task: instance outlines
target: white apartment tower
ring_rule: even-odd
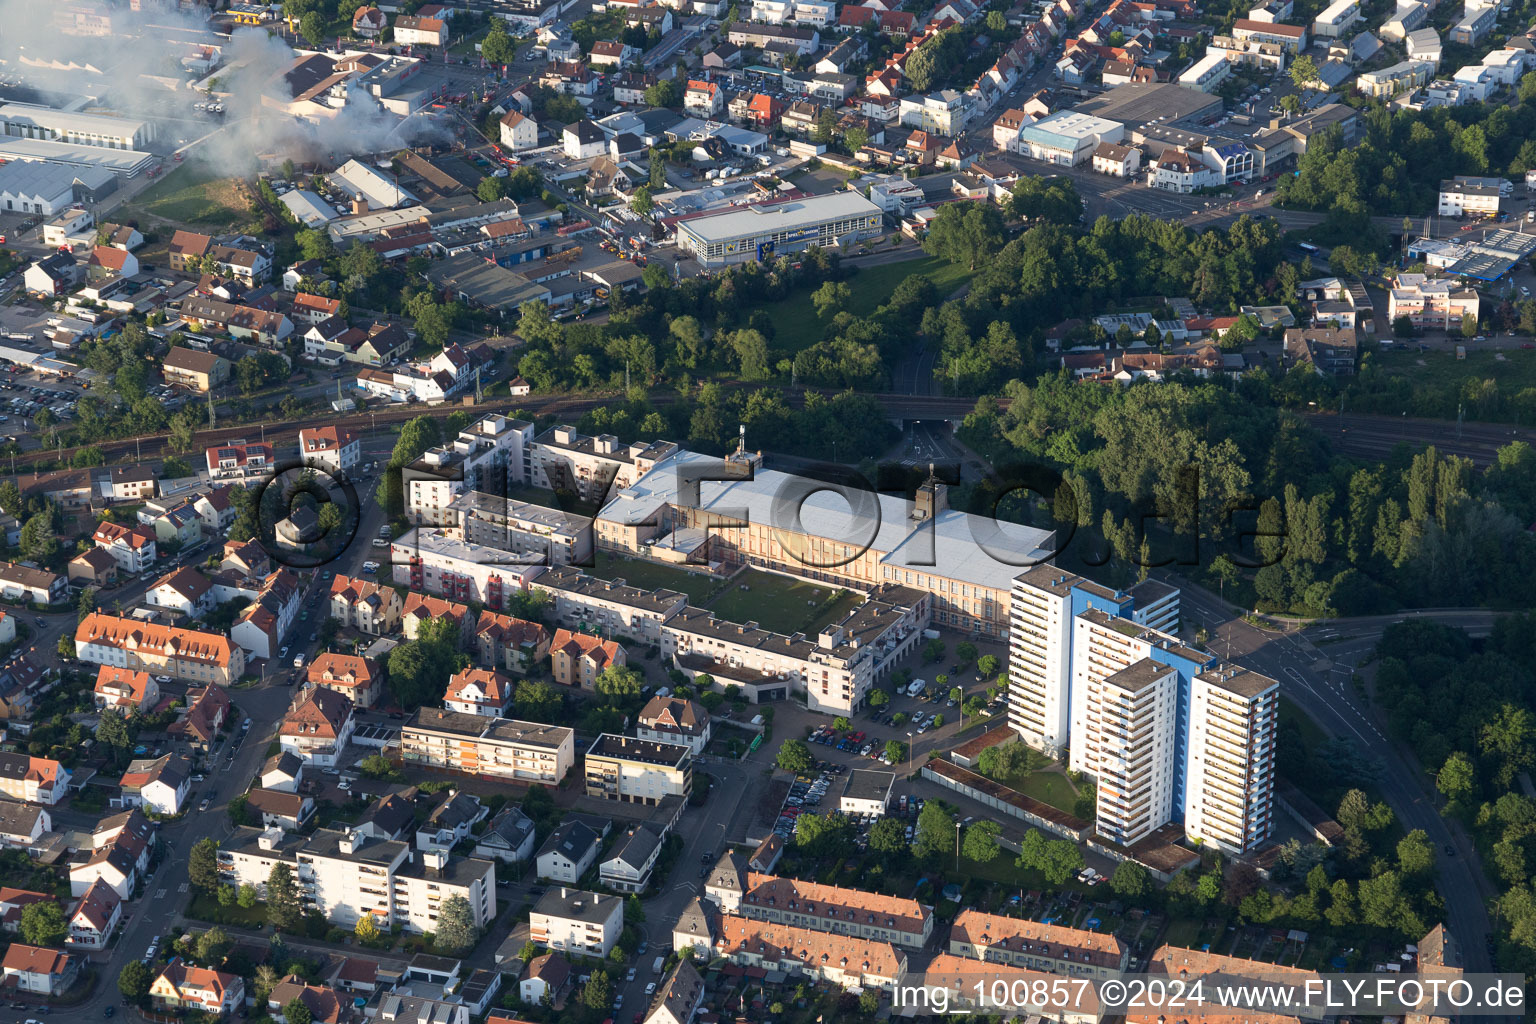
[[[1190,690],[1190,728],[1184,822],[1187,835],[1232,853],[1247,852],[1268,838],[1272,829],[1272,799],[1279,691],[1277,680],[1239,666],[1220,664],[1194,676]]]
[[[1173,809],[1174,739],[1178,691],[1178,673],[1174,668],[1143,658],[1095,683],[1088,728],[1073,742],[1074,755],[1081,749],[1097,780],[1097,831],[1103,836],[1128,845],[1171,820]]]
[[[529,447],[533,438],[533,424],[492,413],[483,417],[460,432],[454,440],[428,450],[403,473],[407,512],[416,524],[449,525],[457,522],[457,516],[448,509],[455,495],[476,490],[505,496],[509,485],[521,485],[527,482]]]
[[[1077,616],[1092,608],[1144,625],[1167,630],[1176,629],[1179,616],[1179,590],[1149,579],[1123,593],[1044,563],[1032,568],[1014,579],[1010,602],[1009,643],[1009,725],[1030,745],[1058,757],[1068,745],[1071,712],[1073,624]]]

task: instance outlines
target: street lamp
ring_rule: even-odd
[[[959,871],[960,865],[960,847],[961,831],[962,825],[960,821],[955,822],[956,835],[955,854],[956,858],[955,863],[957,872]]]

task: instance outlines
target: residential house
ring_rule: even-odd
[[[190,296],[183,300],[180,311],[183,318],[196,329],[222,331],[239,340],[247,340],[270,347],[278,347],[293,334],[293,323],[287,316],[275,311],[197,296]]]
[[[549,631],[542,625],[484,609],[476,622],[474,642],[479,664],[520,674],[528,674],[534,666],[549,655],[551,641]]]
[[[589,691],[594,689],[597,676],[610,667],[621,667],[627,664],[627,656],[623,647],[613,641],[559,627],[550,643],[551,668],[554,679],[563,685],[576,686]]]
[[[508,803],[491,820],[486,830],[477,837],[472,856],[515,864],[527,860],[534,854],[536,833],[534,822],[517,805]]]
[[[93,547],[70,560],[67,569],[68,582],[72,585],[91,586],[101,589],[115,586],[118,581],[118,565],[112,555],[102,548]]]
[[[1284,356],[1288,366],[1304,363],[1310,364],[1317,373],[1327,376],[1354,376],[1358,363],[1359,349],[1356,332],[1353,328],[1314,328],[1288,328],[1284,338]]]
[[[394,42],[400,45],[440,47],[444,46],[447,38],[447,28],[443,19],[431,17],[398,15],[394,23]]]
[[[451,789],[443,793],[423,824],[416,830],[415,845],[418,850],[440,849],[447,851],[470,837],[474,827],[488,816],[489,810],[476,796]]]
[[[536,877],[574,885],[594,864],[599,850],[601,837],[583,821],[568,818],[559,824],[546,839],[536,858]]]
[[[213,685],[200,690],[188,690],[189,707],[181,719],[171,725],[168,731],[180,737],[195,749],[208,750],[213,744],[219,732],[228,718],[232,705],[226,691],[220,686]],[[240,647],[234,647],[235,651],[240,652]]]
[[[697,80],[689,80],[684,91],[684,110],[689,114],[707,119],[719,117],[725,106],[723,91],[717,83]]]
[[[275,468],[276,462],[273,447],[264,443],[253,443],[240,440],[205,449],[206,467],[211,480],[228,480],[244,483],[266,478]]]
[[[176,611],[190,618],[199,618],[217,605],[213,582],[200,571],[189,566],[183,566],[166,575],[151,585],[146,594],[146,603]]]
[[[400,625],[402,613],[402,601],[398,593],[391,587],[381,585],[368,580],[338,574],[331,582],[330,601],[330,614],[340,622],[343,627],[350,627],[367,634],[384,635],[394,632]]]
[[[444,707],[462,713],[494,718],[505,717],[513,695],[513,682],[498,671],[479,668],[467,668],[451,676],[444,697]]]
[[[607,135],[591,121],[584,119],[566,126],[562,134],[563,153],[571,160],[589,159],[603,155],[607,147]]]
[[[502,146],[515,152],[536,148],[538,143],[538,125],[532,118],[514,109],[505,114],[500,120],[500,141]]]
[[[432,596],[412,592],[407,595],[400,612],[400,627],[407,640],[415,639],[422,622],[434,619],[449,618],[458,625],[461,643],[466,642],[468,635],[465,630],[469,627],[469,608],[465,605]]]
[[[94,689],[95,706],[100,709],[111,708],[116,709],[126,716],[136,711],[150,712],[159,704],[160,694],[158,683],[145,671],[137,671],[105,665],[100,665]]]
[[[695,755],[702,754],[710,740],[711,732],[710,716],[699,703],[682,698],[657,696],[652,698],[639,713],[635,732],[639,738],[689,746]]]
[[[0,964],[6,986],[14,987],[16,991],[49,997],[61,996],[73,986],[78,978],[83,960],[58,950],[33,946],[17,942],[10,946]]]
[[[282,750],[293,753],[305,761],[321,767],[338,765],[355,727],[352,701],[331,689],[315,688],[307,690],[285,717],[280,726],[278,739]]]
[[[340,315],[341,299],[304,292],[300,292],[295,295],[290,308],[293,320],[309,324],[317,324],[331,317]]]
[[[620,892],[642,893],[649,884],[651,874],[662,847],[664,837],[655,829],[644,823],[628,828],[619,838],[600,865],[600,881],[606,887]]]
[[[294,793],[298,791],[302,783],[305,763],[303,759],[289,752],[280,752],[268,758],[264,763],[258,775],[258,782],[261,788],[271,791]]]
[[[361,39],[378,39],[387,25],[387,16],[375,6],[359,6],[355,11],[352,24],[354,36]]]
[[[0,597],[12,601],[23,599],[27,602],[44,605],[56,605],[68,598],[68,580],[66,576],[19,564],[0,561]]]
[[[156,535],[140,526],[124,527],[109,521],[101,521],[92,536],[94,546],[105,550],[113,557],[122,573],[129,574],[139,574],[153,567],[156,559]]]
[[[190,791],[192,764],[188,758],[178,754],[167,754],[155,759],[140,759],[132,761],[119,781],[120,795],[116,800],[117,805],[126,808],[143,808],[163,816],[175,816],[182,812]]]
[[[594,43],[587,57],[589,64],[595,67],[623,66],[638,56],[640,51],[621,41],[604,40]]]
[[[623,926],[623,901],[618,897],[562,887],[548,890],[533,907],[529,921],[530,938],[537,944],[559,952],[605,959],[618,939]]]
[[[52,819],[46,807],[9,800],[0,800],[0,843],[9,848],[28,850],[36,844],[44,834],[52,831]]]
[[[346,428],[333,426],[301,429],[299,433],[299,456],[308,465],[322,468],[333,474],[344,473],[353,469],[361,459],[361,439]]]
[[[573,978],[573,972],[569,963],[560,952],[547,952],[528,962],[525,973],[519,984],[519,994],[524,1004],[539,1005],[547,1001],[550,1005],[559,1005],[564,995],[571,985]]]
[[[122,918],[123,901],[113,889],[99,878],[87,890],[68,914],[67,922],[69,931],[65,942],[70,948],[97,951],[106,949]]]
[[[175,1012],[195,1010],[217,1018],[231,1014],[244,1003],[245,995],[244,984],[239,975],[192,966],[174,956],[151,984],[149,993],[151,1002],[157,1009]]]
[[[316,656],[307,669],[307,681],[310,686],[331,690],[349,699],[356,707],[366,709],[375,705],[382,695],[382,674],[372,660],[362,656],[326,651]]]
[[[264,827],[276,827],[294,831],[302,829],[315,811],[315,803],[311,795],[259,788],[246,793],[247,808],[259,816]]]
[[[149,466],[139,465],[137,466],[121,466],[112,468],[103,484],[104,497],[117,502],[142,501],[155,497],[157,492],[158,474]]]
[[[71,773],[57,761],[13,752],[0,752],[0,794],[15,800],[51,806],[59,802],[67,792]]]

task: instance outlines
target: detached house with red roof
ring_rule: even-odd
[[[122,900],[110,886],[98,879],[88,889],[68,915],[68,934],[65,943],[73,949],[104,950],[122,918]]]
[[[540,624],[483,609],[478,619],[475,632],[475,647],[479,664],[496,668],[503,668],[519,674],[526,674],[549,653],[550,635],[545,627]]]
[[[137,257],[127,250],[110,246],[95,246],[87,263],[87,274],[89,278],[96,279],[114,275],[126,278],[139,274],[140,266]]]
[[[245,1001],[245,991],[242,979],[237,975],[188,965],[179,958],[173,958],[151,984],[149,995],[154,1006],[159,1009],[172,1011],[197,1010],[217,1017],[231,1013]]]
[[[273,447],[264,443],[249,443],[242,440],[205,449],[206,469],[213,480],[227,480],[245,483],[266,477],[276,465]]]
[[[444,698],[444,706],[450,710],[483,717],[497,718],[506,716],[513,694],[513,681],[497,671],[480,668],[467,668],[453,675],[450,679]]]
[[[0,793],[15,800],[52,806],[62,798],[67,790],[71,773],[57,761],[13,752],[0,752]]]
[[[279,730],[279,743],[283,751],[292,753],[309,763],[323,768],[337,765],[355,728],[352,701],[331,689],[316,688],[307,691],[284,719]]]
[[[784,113],[785,104],[778,98],[761,93],[738,95],[729,105],[730,115],[732,119],[750,126],[757,130],[769,133],[776,131]]]
[[[308,465],[324,469],[333,474],[351,470],[359,463],[361,450],[360,439],[346,428],[333,426],[300,429],[299,438],[299,457]]]
[[[596,677],[609,667],[627,665],[627,656],[623,647],[613,641],[561,628],[556,631],[550,646],[552,673],[556,681],[568,686],[578,686],[586,690],[594,690]]]
[[[688,80],[684,94],[684,110],[695,116],[707,118],[716,117],[725,109],[723,92],[717,83],[695,80]]]
[[[417,638],[421,623],[433,619],[450,618],[458,625],[461,645],[467,645],[469,634],[469,607],[441,598],[414,592],[407,595],[402,608],[400,618],[402,632],[409,641]]]
[[[11,887],[0,887],[0,931],[9,934],[16,934],[19,930],[21,915],[26,906],[37,902],[56,901],[56,897],[52,894]]]
[[[310,686],[331,690],[351,700],[356,707],[369,708],[379,701],[382,690],[382,675],[372,660],[364,657],[327,651],[317,656],[307,669],[307,680]]]
[[[532,118],[516,109],[505,114],[500,120],[500,141],[502,146],[515,152],[536,148],[538,141],[538,125]]]
[[[81,959],[58,950],[15,943],[9,948],[0,967],[3,971],[5,985],[14,987],[17,991],[58,997],[72,987],[78,978],[81,965]]]
[[[364,579],[338,575],[332,579],[330,597],[330,614],[342,624],[372,635],[382,635],[393,632],[399,625],[402,614],[402,601],[395,589]]]
[[[291,305],[292,319],[310,324],[316,324],[332,316],[340,316],[341,299],[300,292],[295,297]]]
[[[593,66],[620,66],[632,60],[640,54],[638,50],[621,41],[604,40],[595,42],[588,56],[588,63]]]
[[[396,17],[393,28],[395,43],[400,45],[441,47],[445,44],[447,37],[446,24],[441,18],[401,15]]]
[[[157,556],[156,537],[153,532],[141,526],[125,527],[106,521],[99,523],[92,537],[94,546],[104,550],[113,557],[121,572],[128,574],[141,573],[153,567]]]
[[[217,737],[217,733],[228,717],[232,704],[227,694],[220,686],[210,686],[200,691],[188,690],[188,698],[191,703],[186,714],[166,731],[172,734],[182,736],[191,746],[207,749]],[[236,651],[242,650],[235,646]]]
[[[111,666],[103,665],[99,668],[94,690],[94,702],[98,709],[113,708],[126,715],[138,710],[149,711],[159,703],[160,691],[157,682],[146,672]]]
[[[354,13],[353,24],[353,34],[361,39],[378,39],[387,25],[387,17],[379,8],[371,6],[359,6]]]

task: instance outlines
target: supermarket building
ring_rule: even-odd
[[[843,191],[819,196],[811,196],[773,204],[756,204],[680,221],[676,226],[679,248],[689,252],[706,268],[717,268],[733,264],[772,258],[776,254],[802,251],[812,246],[828,248],[877,236],[882,230],[882,210],[859,192]]]

